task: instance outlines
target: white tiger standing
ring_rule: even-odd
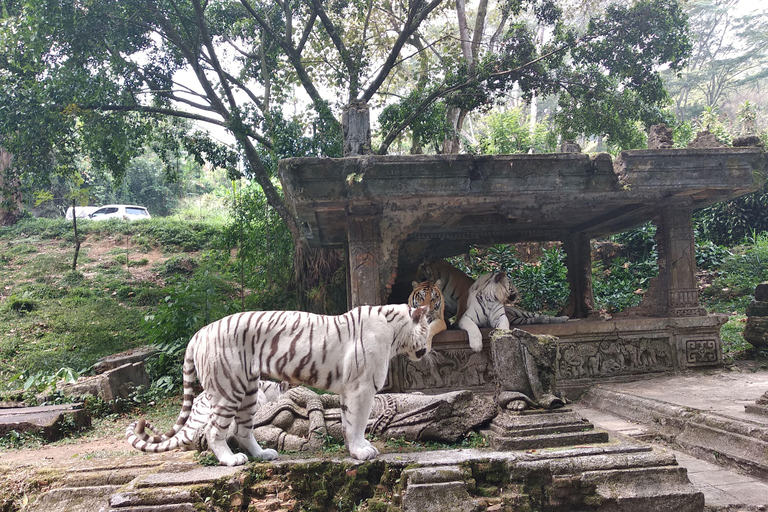
[[[292,383],[301,383],[339,393],[345,442],[352,457],[362,460],[372,459],[380,452],[363,437],[375,394],[385,383],[390,359],[399,353],[417,361],[428,352],[427,307],[413,309],[406,305],[359,306],[344,315],[329,316],[290,311],[249,312],[230,315],[203,328],[194,335],[186,350],[183,368],[184,397],[181,411],[174,427],[165,437],[148,440],[142,419],[128,427],[127,436],[130,443],[139,450],[156,452],[172,450],[189,444],[181,435],[188,419],[197,412],[193,407],[195,370],[211,408],[201,408],[210,419],[194,418],[202,423],[207,444],[222,465],[233,466],[248,462],[245,453],[234,454],[227,444],[227,436],[231,435],[246,452],[258,459],[271,460],[278,456],[276,450],[260,448],[253,435],[253,415],[258,406],[259,378],[266,376]]]

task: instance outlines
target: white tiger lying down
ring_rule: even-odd
[[[194,437],[203,432],[208,446],[223,466],[243,465],[248,457],[243,453],[234,454],[227,444],[227,437],[233,437],[246,452],[257,459],[270,460],[278,456],[276,450],[260,448],[253,435],[253,416],[259,405],[259,383],[262,375],[292,383],[301,383],[339,393],[345,443],[352,457],[362,460],[374,458],[379,451],[363,437],[375,394],[385,383],[390,359],[398,354],[405,354],[414,361],[427,354],[428,327],[426,306],[414,309],[403,305],[360,306],[338,317],[288,311],[248,312],[231,315],[204,327],[193,336],[186,350],[183,368],[184,395],[182,409],[174,427],[164,436],[151,438],[144,430],[144,419],[131,423],[126,432],[129,443],[138,450],[156,452],[203,445]],[[193,408],[195,369],[210,406]]]
[[[562,323],[568,320],[568,316],[554,317],[530,313],[505,302],[509,301],[513,303],[517,300],[518,292],[509,280],[505,271],[483,274],[469,289],[467,303],[467,310],[458,322],[458,327],[467,331],[471,348],[477,352],[482,351],[482,336],[479,327],[489,327],[503,329],[510,329],[510,317],[513,324],[534,323]]]

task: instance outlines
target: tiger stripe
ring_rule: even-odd
[[[240,465],[248,459],[244,454],[233,454],[225,440],[232,436],[248,453],[257,458],[270,459],[277,456],[276,451],[260,449],[252,434],[252,418],[264,395],[259,393],[265,376],[293,383],[305,383],[338,393],[345,406],[342,420],[347,445],[353,458],[368,459],[379,453],[364,437],[365,424],[370,413],[373,394],[385,383],[389,360],[396,354],[405,354],[416,361],[429,351],[427,307],[411,308],[406,305],[360,306],[345,314],[331,317],[302,312],[277,311],[237,313],[210,324],[196,333],[188,345],[183,364],[184,395],[181,411],[172,429],[164,436],[151,438],[144,430],[150,426],[140,420],[129,425],[126,434],[131,445],[142,451],[165,451],[173,449],[198,449],[206,442],[223,465]],[[196,374],[204,392],[195,399],[193,390]]]

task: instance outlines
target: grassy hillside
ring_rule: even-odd
[[[222,220],[194,221],[169,218],[129,223],[119,221],[79,222],[78,228],[81,244],[76,269],[72,270],[75,248],[71,221],[39,219],[25,220],[12,227],[0,230],[0,389],[16,389],[29,377],[50,375],[62,368],[85,372],[102,356],[122,351],[149,343],[143,317],[162,303],[169,292],[169,287],[181,277],[189,278],[202,261],[210,259],[219,242]]]

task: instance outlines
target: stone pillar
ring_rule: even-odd
[[[661,210],[655,222],[657,228],[656,239],[657,243],[659,275],[652,281],[640,307],[654,316],[684,317],[706,315],[706,310],[699,305],[698,284],[696,279],[695,242],[691,216],[692,210],[687,207],[669,207]]]
[[[343,142],[343,157],[370,154],[371,152],[371,143],[370,120],[369,107],[366,102],[360,101],[353,101],[343,109],[342,116]]]
[[[754,299],[746,309],[747,319],[745,329],[743,333],[744,339],[756,348],[768,348],[768,282],[757,285],[754,294]]]
[[[380,282],[380,253],[379,245],[380,239],[379,216],[349,216],[347,222],[348,252],[349,256],[348,275],[348,288],[349,292],[348,301],[350,307],[365,305],[381,305]]]
[[[570,295],[568,303],[558,315],[566,315],[571,318],[588,318],[594,311],[594,301],[591,277],[592,273],[590,242],[589,236],[584,233],[578,233],[567,238],[563,241],[566,258],[567,275],[570,291]]]

